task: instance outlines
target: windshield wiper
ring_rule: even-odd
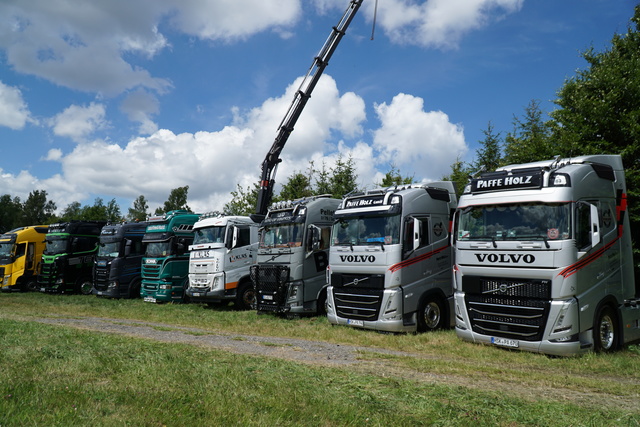
[[[484,235],[482,236],[473,236],[472,238],[466,239],[464,239],[469,241],[486,240],[490,240],[492,243],[494,248],[497,248],[497,244],[496,241],[495,236],[492,236]]]

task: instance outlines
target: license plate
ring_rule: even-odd
[[[193,293],[192,296],[195,297],[200,297],[204,295],[201,293]]]
[[[103,291],[97,291],[97,295],[103,295]]]
[[[264,295],[262,296],[263,300],[273,300],[273,295]]]
[[[147,302],[149,302],[156,303],[156,299],[152,297],[144,297],[144,301]]]
[[[353,326],[358,326],[363,327],[364,325],[364,321],[361,320],[347,319],[347,324]]]
[[[492,337],[491,339],[491,343],[495,345],[500,346],[512,348],[518,348],[519,346],[519,341],[517,340],[508,339],[504,338]]]

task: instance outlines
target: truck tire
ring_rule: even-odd
[[[92,292],[93,284],[92,279],[84,277],[86,278],[80,278],[76,283],[76,290],[77,292],[82,294],[83,295],[90,295]]]
[[[39,287],[36,279],[32,279],[27,281],[27,291],[34,292],[35,292],[39,291],[40,287]]]
[[[245,281],[239,284],[236,297],[236,305],[237,309],[242,310],[247,310],[252,309],[255,303],[255,293],[252,282],[248,281]]]
[[[320,295],[317,301],[317,307],[316,312],[317,316],[325,316],[327,313],[327,293],[325,288],[320,294]]]
[[[614,310],[610,306],[605,305],[598,310],[595,317],[593,333],[594,345],[594,350],[597,352],[612,352],[618,349],[620,339],[617,318]]]
[[[418,332],[424,332],[436,330],[444,328],[446,311],[444,304],[441,298],[436,295],[428,295],[423,298],[419,306],[417,316],[417,328]]]
[[[141,283],[138,279],[130,284],[128,295],[128,298],[133,299],[139,298],[141,297],[140,293]]]

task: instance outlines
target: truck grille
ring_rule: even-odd
[[[43,285],[47,286],[51,285],[55,282],[56,276],[56,269],[54,263],[42,263],[40,275],[38,275],[37,282],[39,285]]]
[[[380,309],[383,293],[383,289],[372,289],[344,287],[333,287],[333,296],[336,312],[339,317],[358,320],[367,320],[371,321],[377,319]]]
[[[546,324],[550,305],[551,280],[523,280],[496,278],[481,278],[468,276],[463,278],[463,289],[465,293],[465,302],[473,331],[481,334],[527,341],[540,341]]]
[[[146,279],[150,279],[159,278],[161,269],[161,265],[157,264],[143,264],[142,267],[141,271],[142,277]]]
[[[275,312],[283,310],[287,295],[290,270],[288,266],[284,265],[255,265],[250,268],[250,275],[256,291],[256,302],[258,311],[273,311]]]
[[[384,289],[384,275],[380,274],[368,275],[364,274],[331,273],[331,284],[334,288],[339,287],[359,288],[376,289]]]
[[[95,268],[94,285],[95,289],[102,291],[106,291],[108,287],[109,271],[109,267],[100,267],[96,266]]]

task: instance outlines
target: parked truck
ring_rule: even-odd
[[[106,224],[101,231],[98,251],[94,262],[93,277],[93,293],[100,297],[119,298],[139,298],[141,283],[141,265],[144,252],[142,241],[147,226],[147,222],[128,222],[116,224]]]
[[[149,218],[143,241],[145,252],[142,262],[142,279],[140,295],[147,302],[183,302],[184,292],[188,285],[189,253],[189,247],[193,241],[193,225],[199,219],[199,215],[185,210],[173,210],[162,215]]]
[[[44,225],[37,225],[17,228],[0,235],[0,277],[2,278],[0,284],[0,289],[5,292],[35,290],[37,287],[37,278],[38,270],[45,245],[45,236],[47,232],[48,226]]]
[[[612,351],[640,338],[640,310],[638,286],[635,280],[627,204],[627,192],[621,157],[617,155],[595,155],[506,166],[472,179],[461,197],[455,220],[455,277],[456,332],[463,340],[503,347],[563,356],[580,354],[589,351]]]
[[[43,253],[40,272],[37,278],[37,284],[41,292],[54,293],[81,293],[87,295],[92,293],[92,273],[94,257],[97,252],[100,232],[106,221],[71,221],[49,225],[45,239],[46,245]]]
[[[331,226],[333,222],[333,214],[340,201],[325,195],[291,201],[278,202],[271,206],[261,225],[257,264],[251,267],[251,278],[254,284],[256,293],[256,306],[258,312],[270,312],[287,316],[297,316],[305,314],[325,314],[326,291],[325,271],[328,265]]]
[[[453,290],[451,277],[452,251],[449,238],[451,221],[457,202],[455,187],[452,182],[435,182],[427,184],[416,184],[371,190],[346,196],[335,213],[327,279],[329,283],[327,313],[329,323],[390,332],[421,332],[453,326]]]
[[[255,294],[249,270],[256,260],[258,244],[258,224],[246,216],[219,216],[215,214],[204,214],[194,225],[194,238],[193,243],[190,247],[189,276],[189,286],[186,293],[191,302],[202,302],[213,305],[223,302],[234,302],[236,307],[243,309],[251,309],[255,301]]]

